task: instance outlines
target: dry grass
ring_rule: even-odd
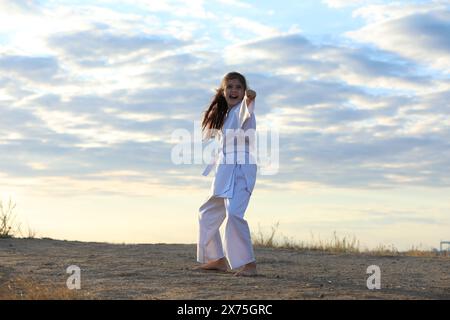
[[[17,222],[17,217],[14,211],[16,207],[16,203],[13,203],[10,198],[7,203],[3,204],[2,200],[0,200],[0,238],[9,238],[20,237],[25,238],[32,239],[36,238],[36,231],[28,226],[26,235],[22,231],[21,224]]]
[[[253,244],[260,247],[281,248],[308,251],[320,251],[334,253],[344,253],[365,254],[381,256],[407,256],[424,257],[449,256],[447,252],[443,253],[436,251],[421,249],[419,245],[418,247],[412,246],[408,251],[400,252],[394,245],[388,246],[384,245],[380,245],[373,249],[361,249],[360,242],[354,237],[339,237],[335,231],[331,240],[323,240],[319,238],[315,238],[313,234],[311,234],[311,241],[299,241],[283,236],[278,236],[279,223],[277,223],[271,227],[271,231],[267,234],[262,232],[260,226],[259,226],[257,234],[252,234]]]
[[[8,202],[5,206],[0,199],[0,238],[11,238],[18,232],[19,228],[16,223],[16,216],[13,211],[17,205],[10,200]]]
[[[88,299],[89,295],[76,290],[70,290],[64,285],[47,284],[43,285],[30,278],[18,277],[17,278],[11,279],[0,285],[0,300],[73,300]]]
[[[315,239],[314,234],[311,235],[312,241],[308,242],[304,241],[297,241],[291,238],[283,237],[280,240],[277,236],[279,226],[279,222],[274,225],[268,235],[262,232],[260,226],[257,233],[252,235],[253,243],[255,246],[276,248],[283,248],[299,250],[303,250],[322,251],[331,252],[360,253],[359,242],[356,238],[349,238],[345,237],[341,238],[337,236],[335,231],[333,239],[327,240]]]

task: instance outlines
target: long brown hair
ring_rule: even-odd
[[[204,113],[202,124],[202,130],[214,129],[211,131],[219,130],[222,128],[226,115],[228,111],[228,105],[225,98],[224,94],[224,90],[229,80],[237,79],[240,82],[244,89],[244,93],[247,89],[247,82],[244,76],[237,72],[230,72],[224,76],[221,82],[220,88],[216,89],[216,93],[211,102],[209,106]]]

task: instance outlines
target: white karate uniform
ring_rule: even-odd
[[[254,111],[255,102],[253,101],[247,106],[245,96],[242,101],[231,108],[226,117],[221,132],[216,137],[219,141],[219,149],[213,160],[204,170],[203,175],[207,175],[215,167],[215,176],[211,186],[210,194],[199,210],[199,236],[197,248],[197,262],[204,263],[226,257],[231,268],[235,269],[255,260],[248,224],[244,217],[256,180],[257,167],[254,153],[256,122]],[[226,221],[223,248],[219,228],[226,217]],[[243,136],[235,138],[233,136],[237,129],[242,129],[240,133],[251,133],[246,140]]]

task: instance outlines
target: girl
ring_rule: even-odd
[[[257,275],[256,264],[248,224],[243,217],[255,184],[257,168],[254,155],[248,150],[254,150],[256,123],[254,112],[256,92],[247,88],[247,82],[244,76],[236,72],[226,74],[210,105],[205,112],[202,123],[204,141],[214,137],[219,141],[219,150],[213,161],[205,170],[203,175],[207,175],[215,167],[215,176],[211,188],[211,194],[199,209],[199,238],[197,248],[197,261],[203,263],[198,269],[205,270],[227,271],[227,263],[233,269],[242,269],[234,274],[240,276],[253,276]],[[219,229],[226,217],[226,221],[223,247]],[[242,161],[237,161],[237,156]]]

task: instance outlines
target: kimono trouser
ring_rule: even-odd
[[[247,187],[245,176],[239,165],[237,165],[234,183],[234,190],[232,198],[224,198],[217,196],[211,196],[199,209],[199,238],[197,248],[197,262],[204,263],[226,257],[231,268],[236,269],[255,260],[248,223],[244,218],[244,214],[248,205],[251,194]],[[219,229],[226,217],[223,246]]]

